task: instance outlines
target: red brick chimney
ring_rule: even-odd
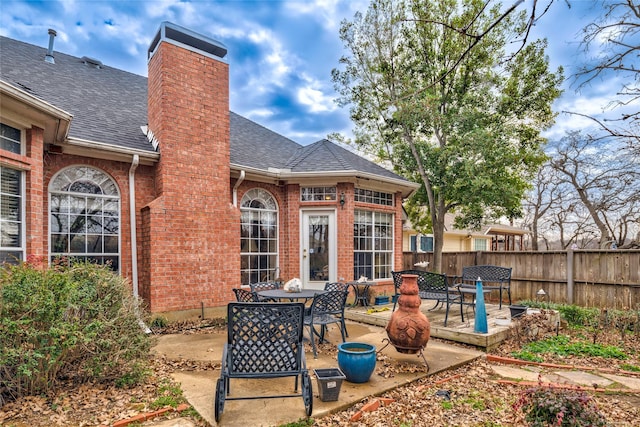
[[[163,22],[148,51],[148,126],[159,142],[160,160],[156,168],[156,189],[158,197],[142,210],[142,223],[140,260],[141,294],[149,304],[152,312],[186,311],[224,305],[232,298],[231,288],[240,284],[240,262],[239,211],[231,205],[229,126],[229,82],[228,65],[225,59],[227,50],[221,43],[168,22]]]

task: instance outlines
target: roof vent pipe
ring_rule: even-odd
[[[47,53],[45,57],[45,61],[52,64],[55,64],[55,62],[53,54],[53,50],[54,38],[55,38],[57,34],[55,30],[51,29],[48,30],[49,38],[49,45]]]

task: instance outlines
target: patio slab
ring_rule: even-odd
[[[333,402],[322,402],[318,396],[318,384],[312,374],[312,383],[314,397],[312,417],[319,417],[345,409],[370,396],[376,396],[402,385],[410,383],[420,378],[469,363],[485,353],[430,340],[425,349],[425,357],[429,365],[429,372],[399,372],[389,379],[374,373],[368,383],[358,384],[343,381],[338,400]],[[302,397],[250,400],[226,401],[220,424],[222,426],[276,426],[297,421],[306,417]],[[164,355],[169,359],[220,362],[223,344],[226,340],[226,333],[184,335],[180,334],[160,336],[154,350],[158,354]],[[212,425],[216,425],[213,407],[216,381],[220,375],[219,370],[211,371],[181,371],[174,374],[175,380],[179,382],[189,403]],[[387,359],[376,363],[379,369],[383,363],[417,365],[416,370],[424,366],[424,361],[418,354],[399,354],[391,344],[383,349],[387,335],[383,327],[347,321],[348,341],[364,342],[375,345],[379,352],[379,359]],[[234,396],[270,394],[281,394],[287,390],[293,391],[293,379],[232,380],[231,387]],[[337,367],[337,352],[321,352],[315,360],[310,349],[306,354],[309,371],[313,374],[313,369]],[[338,327],[330,327],[328,337],[329,341],[335,344],[341,341]]]

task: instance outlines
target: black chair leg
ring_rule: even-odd
[[[447,324],[449,311],[450,306],[449,302],[447,302],[446,307],[445,318],[444,325],[446,328]]]

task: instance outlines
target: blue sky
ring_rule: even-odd
[[[143,0],[116,1],[64,0],[22,1],[0,0],[0,34],[44,47],[48,46],[48,28],[58,31],[53,50],[80,57],[85,56],[99,59],[106,65],[146,76],[146,51],[162,20],[169,21],[220,41],[229,48],[231,110],[303,144],[314,142],[336,131],[350,136],[352,126],[346,108],[340,108],[333,102],[336,96],[331,79],[331,70],[338,66],[338,59],[344,52],[337,33],[342,19],[351,19],[356,11],[365,11],[370,1],[356,0],[250,0],[205,1]],[[569,0],[571,8],[562,0],[555,0],[549,11],[534,28],[534,36],[549,38],[549,56],[554,68],[562,64],[568,77],[583,58],[579,49],[580,29],[590,22],[602,7],[589,0]],[[599,114],[617,88],[615,80],[597,81],[577,95],[567,81],[564,95],[556,104],[555,110],[579,111],[584,114]],[[557,125],[546,135],[550,137],[562,136],[565,130],[592,125],[587,120],[575,117],[559,116]],[[517,10],[529,9],[533,0],[526,0]],[[539,0],[540,7],[544,7],[550,0]],[[503,2],[509,6],[514,0]]]

